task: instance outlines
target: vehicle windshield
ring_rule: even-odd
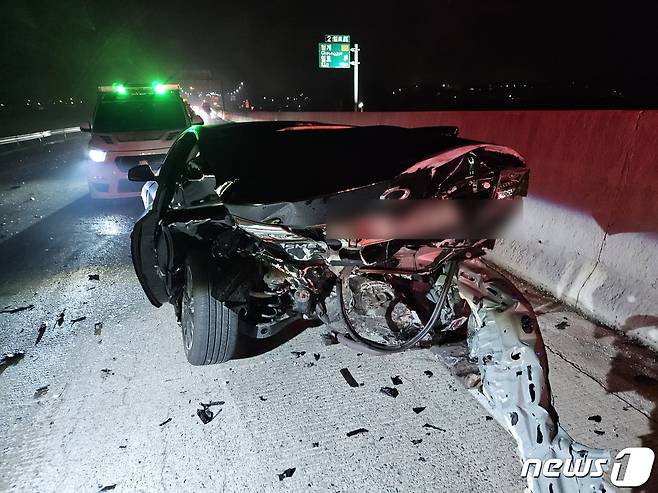
[[[99,104],[93,125],[93,131],[108,133],[183,129],[188,126],[183,105],[179,98],[174,97],[166,98],[154,95],[140,96],[122,100],[121,99],[105,100]]]

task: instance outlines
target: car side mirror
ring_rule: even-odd
[[[199,116],[200,115],[194,114],[191,121],[192,124],[195,125],[197,124],[202,125],[204,124],[204,120]]]
[[[130,181],[139,182],[154,181],[156,178],[151,168],[147,165],[139,165],[133,167],[129,169],[128,174],[128,178]]]
[[[81,132],[91,132],[91,126],[90,122],[84,122],[80,124],[80,128],[79,126]]]

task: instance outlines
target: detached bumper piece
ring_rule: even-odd
[[[575,441],[560,425],[553,405],[548,373],[548,365],[545,348],[534,311],[529,303],[513,285],[478,259],[461,262],[458,277],[460,295],[471,305],[472,313],[469,323],[469,343],[471,359],[477,359],[482,379],[482,392],[498,421],[504,425],[517,442],[519,453],[522,461],[529,459],[544,461],[552,459],[591,464],[597,459],[609,459],[609,451],[588,447]],[[583,477],[566,477],[565,473],[555,478],[534,475],[531,468],[527,478],[529,492],[535,493],[602,493],[606,491],[602,478],[595,478],[588,474]]]

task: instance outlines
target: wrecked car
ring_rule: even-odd
[[[174,144],[156,180],[147,166],[132,168],[130,178],[157,181],[157,192],[146,214],[137,222],[132,235],[132,254],[137,275],[152,305],[173,304],[183,332],[184,349],[190,364],[199,365],[225,362],[232,357],[238,337],[269,338],[299,319],[326,318],[326,300],[335,287],[340,301],[344,301],[342,279],[348,283],[357,302],[362,298],[357,290],[373,288],[359,279],[391,284],[403,302],[418,312],[424,328],[406,341],[391,345],[362,338],[348,323],[350,342],[382,351],[401,350],[416,344],[432,331],[448,325],[465,311],[450,289],[441,290],[456,274],[457,261],[481,256],[494,243],[490,240],[445,240],[453,232],[466,239],[473,233],[460,226],[477,222],[453,219],[457,214],[475,218],[472,204],[490,203],[486,199],[507,199],[527,193],[528,171],[519,155],[511,149],[459,138],[455,127],[404,128],[396,127],[353,127],[295,122],[265,122],[192,127]],[[456,205],[458,210],[443,210],[445,205]]]
[[[511,282],[481,260],[527,190],[529,173],[522,157],[511,148],[460,138],[456,127],[403,128],[387,126],[357,127],[300,122],[261,122],[191,127],[177,139],[156,178],[146,165],[130,169],[129,177],[136,181],[156,181],[157,191],[132,231],[132,260],[141,285],[152,305],[172,304],[181,327],[185,354],[192,365],[220,364],[232,358],[239,338],[267,338],[302,320],[318,320],[331,327],[338,341],[359,351],[382,355],[417,347],[444,333],[462,328],[467,334],[471,359],[479,365],[482,393],[492,414],[516,438],[521,458],[573,461],[608,457],[607,452],[576,443],[560,425],[550,390],[546,352],[533,308]],[[527,477],[529,492],[606,491],[601,477]],[[367,331],[355,319],[383,312],[389,331]],[[343,324],[334,328],[327,307],[337,305]],[[337,303],[326,302],[334,295]]]

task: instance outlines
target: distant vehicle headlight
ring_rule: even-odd
[[[105,162],[106,152],[98,149],[90,149],[89,152],[89,157],[92,161],[97,162]]]

